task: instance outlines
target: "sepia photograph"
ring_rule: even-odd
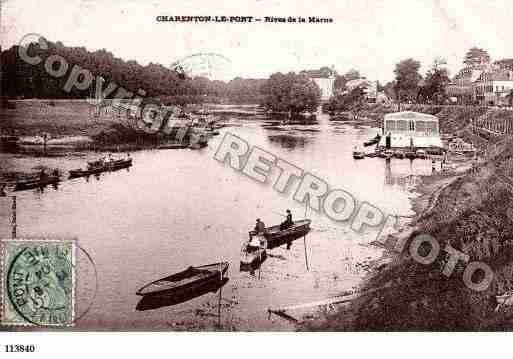
[[[513,327],[513,46],[510,25],[513,9],[508,1],[378,0],[351,1],[225,0],[220,2],[141,0],[0,0],[0,353],[30,353],[44,357],[40,332],[49,332],[62,340],[77,333],[118,333],[128,343],[132,333],[192,332],[199,339],[214,331],[221,338],[234,338],[228,332],[259,332],[264,338],[286,332],[300,343],[314,333],[335,333],[334,342],[375,333],[419,332],[421,340],[436,332],[509,332]]]

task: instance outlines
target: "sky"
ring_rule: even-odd
[[[275,72],[285,72],[333,66],[338,73],[344,73],[353,68],[358,69],[366,77],[384,83],[393,79],[393,70],[396,63],[403,59],[411,57],[421,61],[423,74],[437,56],[445,57],[452,75],[460,68],[464,54],[472,45],[486,49],[493,59],[508,57],[513,59],[513,39],[509,25],[513,16],[511,1],[459,0],[319,0],[312,1],[272,0],[225,0],[221,1],[195,0],[177,1],[143,0],[0,0],[0,43],[3,49],[20,42],[26,33],[37,33],[52,41],[60,41],[68,46],[83,46],[92,51],[103,48],[126,60],[135,60],[141,64],[160,63],[165,66],[199,53],[220,54],[222,58],[213,74],[215,78],[226,80],[238,76],[249,78],[264,78]],[[305,17],[314,16],[333,19],[333,23],[180,23],[155,21],[158,15],[177,16],[244,16]]]

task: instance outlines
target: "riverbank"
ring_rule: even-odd
[[[9,106],[1,108],[0,115],[0,132],[7,133],[15,133],[19,138],[18,145],[22,150],[35,152],[38,148],[47,150],[54,149],[105,151],[130,151],[155,147],[163,143],[169,143],[173,134],[167,135],[159,132],[155,133],[148,133],[137,128],[133,119],[129,119],[124,113],[119,113],[109,107],[101,108],[98,114],[96,108],[85,100],[47,100],[32,99],[28,100],[9,101]],[[185,141],[193,133],[185,134]]]
[[[416,189],[420,195],[411,201],[416,215],[409,225],[398,232],[389,244],[404,243],[403,250],[398,253],[387,252],[390,257],[387,264],[371,270],[360,290],[358,298],[334,313],[314,322],[305,324],[306,330],[374,330],[378,331],[403,330],[499,330],[510,325],[513,311],[511,306],[498,306],[497,296],[509,295],[513,288],[512,276],[513,270],[513,217],[510,209],[513,202],[513,186],[510,179],[512,174],[513,144],[511,140],[503,144],[499,154],[481,163],[479,171],[473,171],[464,167],[470,164],[462,162],[458,169],[452,173],[440,174],[423,178],[422,184]],[[468,288],[463,281],[464,264],[460,260],[449,277],[442,273],[450,256],[443,250],[448,245],[469,256],[469,262],[478,261],[486,263],[494,273],[493,281],[488,287],[480,291]],[[409,245],[415,236],[422,233],[431,235],[440,244],[441,252],[432,264],[422,264],[413,260],[409,252]],[[479,282],[483,279],[481,271],[472,277],[472,281]],[[420,251],[427,255],[430,249],[421,247]]]

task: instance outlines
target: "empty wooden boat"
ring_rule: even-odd
[[[366,147],[379,143],[380,139],[381,139],[381,135],[378,134],[373,138],[369,140],[364,142],[364,146]]]
[[[188,292],[197,290],[203,286],[217,282],[221,282],[229,266],[229,262],[221,262],[195,267],[192,266],[182,271],[152,282],[137,290],[136,294],[143,296],[175,294],[184,294]]]

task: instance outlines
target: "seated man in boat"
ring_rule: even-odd
[[[292,227],[294,223],[293,223],[291,211],[288,208],[286,211],[287,215],[286,216],[286,220],[280,224],[280,230],[283,230]]]
[[[256,224],[254,230],[256,233],[257,234],[261,234],[265,232],[266,226],[265,228],[265,223],[263,222],[258,218],[257,217]]]
[[[42,170],[41,168],[40,176],[39,174],[40,180],[44,180],[49,176],[46,173],[44,167]]]

